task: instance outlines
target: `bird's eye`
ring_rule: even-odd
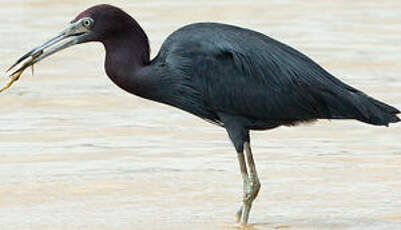
[[[92,24],[92,21],[89,19],[84,19],[82,22],[82,23],[86,28],[90,28]]]

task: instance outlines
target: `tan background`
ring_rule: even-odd
[[[31,77],[28,70],[15,86],[0,97],[0,229],[234,229],[234,214],[239,206],[242,184],[235,153],[223,129],[215,127],[179,110],[144,100],[126,93],[114,86],[104,73],[103,66],[104,51],[100,44],[89,44],[71,48],[50,58],[36,66],[36,76]],[[321,121],[313,125],[252,133],[255,156],[262,184],[262,188],[251,215],[250,221],[255,229],[401,229],[401,124],[396,124],[389,128],[371,126],[353,121]],[[112,1],[138,20],[149,36],[154,55],[166,37],[177,28],[188,23],[202,21],[216,21],[239,25],[260,31],[286,43],[307,54],[341,79],[377,98],[401,108],[401,0],[371,1],[362,0],[256,1],[163,1],[142,1]],[[77,14],[98,1],[1,0],[0,70],[5,70],[17,57],[56,34]]]

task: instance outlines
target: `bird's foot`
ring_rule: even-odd
[[[241,225],[246,226],[249,218],[249,214],[251,209],[252,203],[257,196],[260,189],[260,184],[258,180],[254,180],[253,182],[248,182],[244,183],[243,194],[243,204],[238,211],[237,210],[236,217],[237,223],[241,223]]]
[[[236,222],[239,223],[240,223],[242,215],[242,205],[238,211],[237,210],[236,217]]]

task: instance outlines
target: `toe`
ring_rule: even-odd
[[[241,220],[242,214],[242,205],[241,208],[237,211],[236,216],[236,221],[238,224]]]

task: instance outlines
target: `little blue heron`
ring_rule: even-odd
[[[243,196],[241,207],[237,213],[237,220],[243,225],[247,224],[252,203],[257,196],[260,188],[260,184],[250,146],[249,130],[265,130],[283,126],[291,126],[320,119],[354,119],[373,125],[387,125],[400,121],[396,114],[401,113],[397,109],[375,99],[337,79],[308,57],[288,46],[261,33],[235,26],[217,23],[199,23],[187,25],[172,33],[165,41],[156,57],[151,60],[148,39],[144,31],[134,19],[122,10],[110,5],[103,4],[91,7],[78,15],[67,28],[54,38],[24,55],[11,68],[26,59],[31,58],[13,73],[18,73],[56,52],[72,45],[93,41],[101,42],[106,50],[105,67],[106,73],[115,84],[124,90],[144,98],[173,106],[225,128],[236,150],[243,181]]]

